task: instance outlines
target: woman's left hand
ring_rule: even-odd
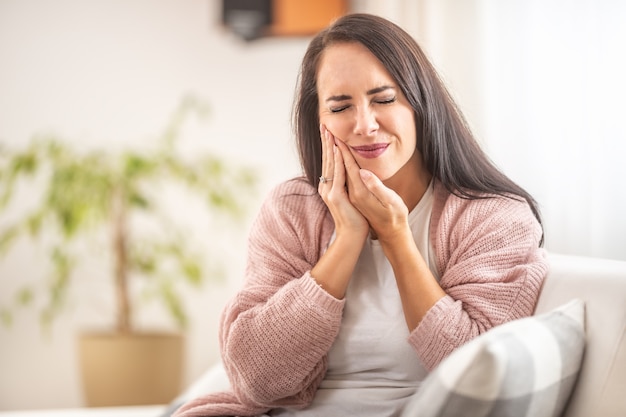
[[[336,143],[342,155],[346,171],[348,194],[351,202],[367,220],[379,240],[383,243],[391,241],[400,233],[406,232],[408,228],[408,208],[400,196],[393,190],[385,186],[379,178],[370,171],[359,167],[348,147],[340,139]]]
[[[344,161],[349,198],[351,202],[367,220],[377,237],[393,269],[408,329],[412,332],[431,308],[446,294],[433,275],[417,247],[408,223],[409,208],[400,195],[383,183],[373,172],[359,167],[346,144],[337,139],[336,143]]]

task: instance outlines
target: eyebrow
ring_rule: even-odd
[[[371,95],[375,94],[391,89],[395,89],[393,86],[385,85],[371,89],[367,91],[366,92],[367,95]],[[326,99],[326,102],[337,101],[343,101],[351,99],[352,97],[348,95],[334,95]]]

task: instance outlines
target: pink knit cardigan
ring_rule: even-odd
[[[206,395],[186,403],[175,413],[175,417],[210,416],[249,416],[262,414],[275,407],[303,408],[310,404],[327,370],[327,354],[339,330],[344,302],[329,295],[310,277],[310,271],[327,246],[334,229],[332,218],[316,190],[301,178],[282,183],[271,192],[251,230],[244,287],[225,308],[221,319],[220,340],[223,363],[230,379],[232,391]],[[544,251],[538,247],[542,231],[527,203],[503,197],[474,200],[461,199],[447,192],[439,183],[435,182],[435,197],[429,233],[436,255],[440,284],[447,294],[432,307],[408,339],[418,359],[430,370],[456,348],[496,325],[532,314],[548,267]]]

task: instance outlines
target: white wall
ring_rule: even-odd
[[[506,2],[485,2],[480,12],[484,21],[482,56],[485,113],[487,124],[488,150],[496,162],[534,195],[541,205],[546,227],[546,248],[558,252],[626,260],[626,196],[622,190],[626,172],[626,127],[624,120],[626,89],[626,3],[619,0],[517,0]]]
[[[626,170],[623,160],[626,152],[626,124],[622,123],[626,91],[626,2],[619,0],[403,0],[384,2],[363,0],[364,8],[384,14],[404,27],[419,40],[445,79],[481,143],[495,163],[536,198],[542,211],[546,236],[546,248],[555,252],[626,260],[626,196],[622,191]]]
[[[146,146],[151,135],[157,133],[180,97],[189,92],[206,98],[214,110],[206,124],[195,123],[187,133],[191,149],[213,150],[237,162],[254,165],[262,176],[258,199],[251,211],[252,217],[262,196],[276,183],[299,172],[289,121],[297,69],[309,39],[272,39],[246,44],[218,28],[219,2],[214,0],[56,0],[52,2],[32,0],[0,0],[0,143],[20,146],[39,130],[53,131],[91,147]],[[354,0],[354,10],[374,12],[394,20],[416,36],[441,71],[482,142],[499,165],[537,196],[545,214],[549,249],[569,253],[626,259],[625,195],[620,192],[626,164],[620,164],[626,137],[620,114],[623,109],[626,38],[623,27],[626,11],[619,0],[532,1],[522,0]],[[56,323],[48,337],[41,337],[34,314],[20,314],[12,330],[0,329],[0,409],[81,406],[82,396],[76,363],[75,334],[82,327],[104,323],[100,313],[105,307],[85,309],[83,300],[93,300],[93,287],[79,287],[65,317]],[[217,359],[217,317],[224,303],[240,284],[248,219],[224,241],[231,279],[223,285],[210,285],[203,293],[188,293],[187,300],[194,319],[188,335],[187,383]],[[25,245],[9,258],[0,261],[0,301],[4,300],[19,281],[36,279],[43,254]],[[159,314],[150,310],[143,319],[148,324]]]

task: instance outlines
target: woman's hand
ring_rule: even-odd
[[[370,171],[360,168],[356,162],[349,149],[341,140],[336,140],[337,147],[342,158],[345,169],[344,174],[347,179],[348,196],[351,203],[364,217],[382,244],[393,241],[399,234],[409,232],[408,221],[408,208],[400,196],[394,191],[384,185],[380,179]]]
[[[357,238],[364,240],[368,233],[370,227],[367,220],[354,205],[350,198],[346,186],[347,175],[342,152],[338,151],[336,143],[340,143],[325,126],[321,125],[320,130],[322,145],[322,177],[328,179],[324,182],[320,181],[317,190],[328,207],[335,222],[336,234],[338,236],[345,233],[353,235]],[[351,160],[355,164],[354,159]]]

